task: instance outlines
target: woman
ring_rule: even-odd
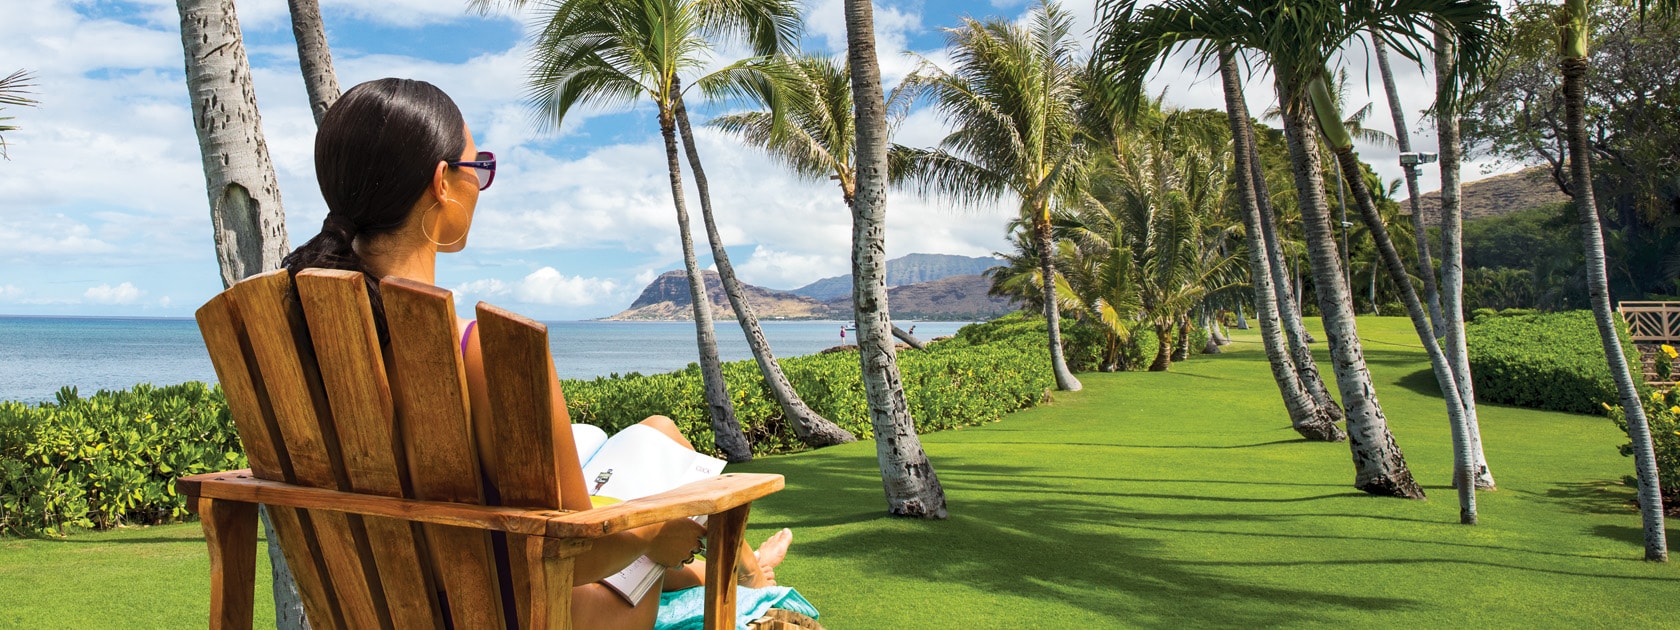
[[[292,273],[311,267],[356,270],[365,274],[380,340],[388,341],[377,279],[392,276],[434,284],[437,254],[461,251],[467,240],[480,192],[492,183],[496,166],[493,154],[478,152],[460,111],[448,96],[428,82],[383,78],[353,87],[336,102],[320,123],[315,145],[317,177],[329,211],[320,233],[287,256],[282,263]],[[663,591],[672,591],[704,584],[704,563],[694,561],[706,529],[685,517],[599,539],[574,563],[573,626],[581,628],[652,628],[661,596],[656,590],[633,605],[596,582],[619,571],[644,554],[666,568]],[[468,380],[473,426],[479,444],[493,444],[482,354],[472,321],[460,320],[459,327]],[[792,533],[782,529],[756,551],[745,549],[736,571],[742,585],[757,587],[775,585],[773,568],[783,560]],[[657,415],[642,422],[692,450],[671,419]],[[562,487],[582,489],[583,483],[574,469],[561,480]],[[562,448],[573,448],[571,431],[558,431]],[[566,407],[556,384],[554,405],[561,414]],[[569,498],[587,503],[587,495],[568,491]],[[495,448],[481,449],[481,458],[494,458]],[[482,469],[496,470],[488,460]]]

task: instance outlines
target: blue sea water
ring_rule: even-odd
[[[49,401],[62,386],[76,386],[84,396],[100,389],[127,389],[138,383],[172,384],[193,380],[215,383],[215,376],[194,319],[149,318],[35,317],[0,316],[0,400]],[[679,370],[698,359],[694,325],[686,322],[572,322],[547,322],[556,369],[561,378],[574,379],[637,372],[648,374]],[[840,344],[842,322],[762,322],[765,334],[779,358],[809,354]],[[716,326],[720,355],[725,362],[752,358],[740,330],[733,321],[721,321]],[[954,333],[963,322],[899,322],[900,327],[916,326],[915,335],[925,340]],[[845,343],[855,343],[855,332],[847,330]]]

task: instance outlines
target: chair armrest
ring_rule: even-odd
[[[713,514],[729,510],[781,489],[785,485],[782,475],[758,474],[727,474],[644,498],[581,512],[520,508],[419,500],[337,491],[256,478],[248,469],[181,477],[176,483],[177,492],[192,497],[201,497],[396,518],[403,520],[558,538],[594,538],[679,517]]]
[[[686,516],[717,514],[746,504],[782,489],[786,483],[782,475],[731,473],[692,483],[658,494],[590,510],[564,513],[549,518],[548,536],[568,538],[593,538]]]

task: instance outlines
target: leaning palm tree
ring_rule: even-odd
[[[1370,39],[1384,87],[1395,132],[1393,137],[1397,148],[1404,154],[1413,152],[1406,123],[1406,118],[1390,63],[1387,46],[1379,36]],[[1443,319],[1442,303],[1431,259],[1431,252],[1427,238],[1416,238],[1415,242],[1418,274],[1423,283],[1426,301],[1435,336],[1439,338],[1446,336],[1446,323]],[[1427,235],[1421,204],[1421,195],[1418,184],[1417,161],[1402,161],[1411,212],[1411,219],[1414,235]],[[1473,417],[1473,403],[1466,402],[1467,413]],[[1446,55],[1438,55],[1437,59],[1451,58]]]
[[[948,71],[926,62],[905,81],[914,89],[929,96],[954,130],[933,149],[895,148],[894,162],[903,166],[897,175],[921,194],[940,194],[963,201],[985,203],[1012,197],[1018,201],[1021,216],[1030,219],[1038,245],[1043,278],[1054,278],[1051,215],[1053,204],[1073,196],[1085,159],[1077,138],[1082,76],[1075,58],[1078,46],[1072,35],[1073,17],[1058,5],[1042,0],[1025,26],[998,19],[982,22],[966,18],[961,26],[945,30],[955,69]],[[1052,367],[1059,390],[1078,391],[1082,386],[1068,369],[1061,344],[1060,317],[1051,283],[1043,283],[1043,310],[1048,326]]]
[[[1252,0],[1177,0],[1141,8],[1132,0],[1108,0],[1100,4],[1099,68],[1116,75],[1128,91],[1140,91],[1149,72],[1169,53],[1185,47],[1204,63],[1224,48],[1257,52],[1264,56],[1276,76],[1300,207],[1312,265],[1312,272],[1347,417],[1349,440],[1356,466],[1355,487],[1376,495],[1421,498],[1425,492],[1414,480],[1391,433],[1364,360],[1347,284],[1342,269],[1324,198],[1322,168],[1306,102],[1308,79],[1322,78],[1329,42],[1341,42],[1335,35],[1350,26],[1369,27],[1376,8],[1369,3],[1296,2],[1281,3]]]
[[[682,180],[675,113],[680,93],[679,73],[699,68],[698,54],[705,50],[709,15],[702,3],[673,0],[579,0],[545,5],[540,20],[542,28],[533,47],[529,88],[534,107],[543,123],[557,128],[574,106],[590,104],[600,106],[622,105],[646,97],[654,103],[667,155],[667,167],[689,285],[707,407],[718,446],[730,461],[750,461],[752,451],[742,432],[723,380],[704,275],[700,273],[690,230]],[[738,62],[692,82],[703,90],[717,90],[745,65]]]
[[[318,125],[327,111],[341,94],[324,28],[318,0],[288,0],[288,7],[303,77],[310,106],[315,121]]]
[[[854,107],[856,194],[851,205],[853,220],[853,302],[858,331],[859,358],[889,513],[898,516],[940,519],[947,517],[945,494],[937,476],[920,443],[909,411],[891,337],[891,322],[885,283],[885,214],[888,173],[888,116],[882,89],[875,42],[872,0],[845,0],[845,13],[852,98]]]
[[[23,95],[30,93],[30,88],[35,86],[28,82],[33,78],[31,74],[25,70],[20,69],[0,80],[0,106],[34,106],[37,101]],[[4,138],[0,135],[0,158],[8,158]],[[18,129],[16,125],[0,124],[0,132],[13,131]],[[9,121],[14,117],[0,117],[0,121]]]
[[[1562,71],[1566,130],[1571,183],[1585,250],[1589,296],[1609,369],[1617,388],[1620,405],[1625,413],[1637,471],[1646,560],[1667,561],[1666,535],[1657,466],[1648,423],[1639,395],[1631,377],[1610,306],[1603,240],[1593,185],[1590,160],[1593,150],[1584,120],[1586,115],[1585,94],[1589,60],[1590,14],[1586,0],[1564,0],[1557,15],[1560,66]],[[1656,0],[1661,11],[1680,12],[1680,0]]]

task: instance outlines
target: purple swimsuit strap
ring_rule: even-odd
[[[467,352],[468,340],[476,324],[476,319],[467,325],[461,339],[461,350],[463,355]]]

